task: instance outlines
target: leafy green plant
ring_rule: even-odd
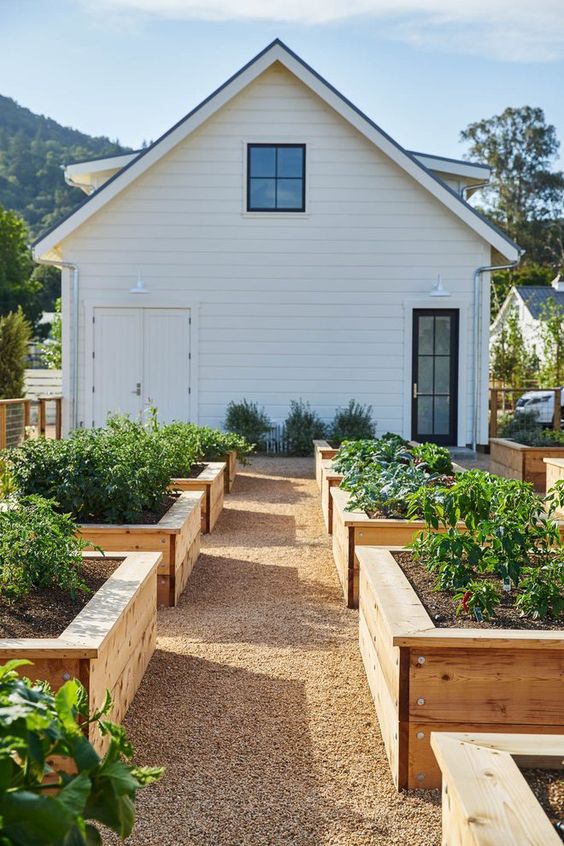
[[[564,446],[564,431],[543,428],[534,412],[528,411],[506,416],[500,422],[498,429],[500,436],[528,446]]]
[[[413,447],[412,452],[415,463],[419,465],[425,465],[429,472],[441,474],[453,474],[453,468],[452,460],[448,449],[433,443],[426,442],[417,445]]]
[[[71,514],[75,520],[116,523],[136,522],[144,511],[156,511],[161,507],[171,476],[171,459],[161,442],[141,425],[121,416],[109,419],[106,429],[75,430],[69,438],[61,441],[41,439],[27,441],[21,447],[5,452],[5,459],[19,495],[38,494],[56,501],[61,512]]]
[[[330,436],[331,440],[339,444],[345,441],[354,440],[370,439],[375,437],[375,426],[372,416],[373,409],[371,405],[363,405],[351,399],[346,407],[337,409],[335,416],[330,428]]]
[[[301,400],[291,400],[290,405],[290,411],[284,423],[284,434],[288,455],[303,456],[311,455],[313,451],[312,440],[324,438],[326,433],[326,426],[317,413],[311,409],[310,404]]]
[[[68,515],[57,513],[52,502],[36,495],[7,501],[4,509],[0,510],[0,594],[17,600],[35,589],[55,586],[72,593],[79,590],[87,590],[79,571],[82,560],[82,553],[88,544],[76,537],[76,526]]]
[[[250,444],[254,444],[258,450],[265,450],[265,437],[272,428],[272,424],[264,408],[259,407],[256,402],[244,399],[240,402],[229,401],[226,411],[224,426],[227,431],[232,432],[244,438]]]
[[[374,464],[358,474],[349,474],[346,478],[346,488],[351,494],[347,507],[348,511],[359,509],[365,511],[369,516],[378,515],[386,517],[406,517],[407,511],[408,496],[425,485],[436,484],[437,479],[429,474],[424,468],[411,464],[383,465]]]
[[[111,706],[111,699],[107,697],[103,707],[92,715],[88,714],[87,695],[82,685],[76,680],[67,681],[54,695],[44,683],[34,683],[18,676],[17,670],[31,662],[16,659],[0,667],[0,843],[4,846],[100,846],[103,840],[97,824],[105,826],[124,839],[132,832],[135,813],[134,801],[138,790],[159,780],[164,773],[161,767],[134,767],[130,762],[133,752],[123,728],[104,719]],[[107,751],[101,758],[87,738],[84,729],[89,724],[94,726],[108,741]]]
[[[55,311],[48,338],[45,342],[40,345],[40,350],[43,361],[46,367],[50,369],[61,369],[62,365],[62,327],[61,298],[57,298],[55,305]]]
[[[411,545],[415,558],[437,575],[436,587],[440,590],[455,591],[455,599],[466,598],[458,612],[467,610],[491,617],[500,596],[500,583],[519,590],[517,605],[522,611],[534,607],[539,618],[553,614],[558,605],[557,597],[562,590],[562,571],[555,564],[564,560],[564,548],[560,541],[559,527],[554,518],[555,510],[564,501],[564,486],[560,482],[544,501],[536,495],[531,484],[501,478],[475,469],[460,475],[450,487],[424,487],[408,496],[408,516],[421,515],[426,522],[428,531],[420,534]],[[560,580],[548,587],[539,585],[540,571],[547,577],[558,575]],[[544,601],[540,594],[546,589]],[[439,528],[443,533],[434,533]]]
[[[251,454],[254,448],[254,444],[249,443],[244,437],[234,432],[226,432],[216,429],[208,427],[198,426],[194,424],[170,424],[180,426],[184,425],[192,426],[196,437],[200,445],[201,456],[204,460],[211,461],[218,461],[223,459],[226,453],[233,450],[237,452],[237,457],[242,464],[247,463],[247,456]]]
[[[332,463],[336,471],[343,474],[362,473],[363,469],[374,464],[386,465],[400,463],[406,464],[412,462],[412,456],[408,448],[407,442],[395,434],[387,433],[380,438],[364,440],[346,441],[340,447]]]
[[[520,586],[520,593],[516,600],[517,608],[525,615],[535,619],[558,619],[564,612],[564,556],[562,555],[540,566],[523,568]]]

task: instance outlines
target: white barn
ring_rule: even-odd
[[[150,147],[135,154],[67,166],[66,179],[89,194],[80,208],[39,238],[34,247],[35,259],[63,267],[63,389],[66,427],[102,425],[111,410],[138,414],[147,404],[156,404],[163,419],[184,419],[212,425],[221,424],[228,400],[257,400],[277,423],[285,419],[290,399],[304,398],[326,419],[351,398],[373,405],[378,429],[460,446],[487,443],[489,268],[519,261],[520,248],[467,204],[466,197],[489,178],[485,166],[406,151],[277,39]]]

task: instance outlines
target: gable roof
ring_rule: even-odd
[[[39,236],[33,245],[35,259],[45,257],[63,240],[134,180],[149,168],[273,64],[279,62],[381,150],[385,154],[448,208],[505,258],[511,261],[518,260],[521,250],[503,231],[491,223],[434,174],[416,157],[402,147],[280,40],[275,40],[151,145],[140,153],[106,182],[91,194],[71,213]]]
[[[551,300],[553,300],[564,309],[564,291],[559,291],[550,285],[539,285],[535,286],[516,286],[515,290],[521,298],[534,320],[539,320],[544,304]]]

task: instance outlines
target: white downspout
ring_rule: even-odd
[[[481,336],[482,288],[479,283],[480,278],[483,273],[514,269],[520,263],[524,250],[515,262],[503,265],[491,265],[478,267],[473,274],[473,337],[472,400],[472,451],[476,451],[478,435],[478,416],[481,387],[480,372],[481,358],[480,354],[481,346],[480,340]]]
[[[60,269],[65,268],[72,270],[73,274],[73,312],[74,332],[71,333],[72,345],[72,377],[71,381],[72,387],[72,401],[71,428],[78,428],[78,375],[79,371],[78,362],[78,348],[79,294],[79,268],[77,264],[69,261],[61,261],[41,259],[34,259],[40,264],[54,266]]]

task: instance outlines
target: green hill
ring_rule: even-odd
[[[16,211],[27,221],[31,234],[35,236],[80,204],[86,198],[82,192],[65,184],[61,166],[75,161],[131,151],[105,137],[93,137],[62,125],[42,115],[38,115],[21,106],[12,99],[0,95],[0,205]]]

